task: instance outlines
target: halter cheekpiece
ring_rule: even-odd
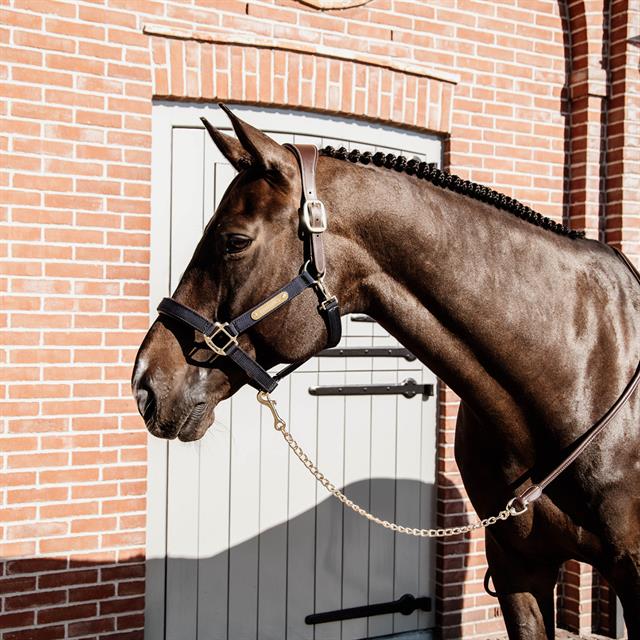
[[[170,298],[163,298],[157,309],[159,313],[180,321],[201,333],[208,348],[219,356],[227,356],[249,376],[251,385],[267,393],[273,391],[281,379],[303,364],[305,360],[292,363],[273,376],[268,373],[259,363],[239,346],[238,337],[308,288],[313,288],[318,296],[318,311],[324,319],[328,334],[326,348],[334,347],[341,339],[341,323],[338,299],[329,293],[324,283],[326,264],[322,235],[327,227],[327,214],[323,202],[317,198],[315,177],[318,151],[314,145],[299,145],[285,144],[295,156],[301,171],[302,193],[300,211],[300,233],[304,246],[304,263],[298,275],[273,294],[247,311],[227,322],[211,321],[188,307]]]

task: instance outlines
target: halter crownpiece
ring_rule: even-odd
[[[325,348],[334,347],[341,339],[341,325],[338,298],[329,294],[324,281],[326,265],[322,233],[327,229],[327,214],[323,203],[317,198],[315,176],[318,152],[314,145],[288,145],[284,146],[294,153],[301,171],[302,191],[300,214],[300,232],[304,245],[305,261],[298,275],[273,294],[247,311],[227,322],[211,321],[188,307],[170,298],[163,298],[157,309],[159,313],[179,321],[202,333],[205,345],[218,356],[227,356],[248,375],[251,385],[267,393],[273,391],[280,380],[303,364],[306,360],[299,361],[291,364],[272,376],[239,345],[237,337],[292,300],[306,289],[312,287],[319,299],[318,311],[325,321],[328,336]]]

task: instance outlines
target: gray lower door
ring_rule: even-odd
[[[433,613],[394,614],[313,625],[305,624],[306,615],[392,601],[407,593],[416,596],[434,596],[434,547],[431,541],[395,534],[354,514],[329,495],[290,452],[272,425],[269,413],[259,407],[253,390],[247,388],[219,406],[215,423],[199,443],[150,442],[150,494],[147,638],[173,640],[353,640],[431,628],[434,622]],[[310,387],[397,384],[408,378],[435,385],[435,376],[418,362],[399,357],[316,357],[280,385],[274,395],[291,431],[324,474],[358,504],[384,518],[419,527],[434,526],[435,435],[436,411],[434,398],[393,395],[310,395]],[[173,290],[208,220],[234,173],[197,122],[204,108],[162,106],[154,114],[154,164],[168,163],[154,171],[154,291],[161,295]],[[242,116],[280,141],[331,144],[370,150],[389,150],[439,161],[439,141],[412,134],[302,114],[248,109]],[[401,346],[377,324],[344,317],[342,347]],[[228,126],[213,109],[206,114],[218,126]]]

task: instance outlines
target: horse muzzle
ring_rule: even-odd
[[[207,390],[205,380],[192,381],[182,380],[178,387],[172,388],[162,375],[151,375],[145,366],[137,367],[132,382],[132,390],[139,412],[143,419],[148,430],[153,436],[165,439],[179,439],[183,441],[191,441],[200,439],[214,420],[214,410],[217,403],[212,401],[211,394]]]

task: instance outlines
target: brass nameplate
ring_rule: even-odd
[[[256,321],[259,320],[266,315],[288,300],[289,296],[287,292],[282,292],[275,296],[251,312],[251,318]]]

